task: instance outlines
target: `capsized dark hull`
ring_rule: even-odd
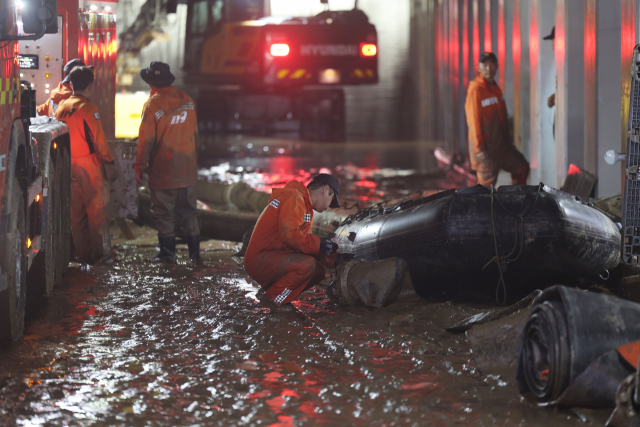
[[[492,197],[495,232],[499,255],[509,259],[504,274],[508,294],[512,297],[526,293],[533,289],[560,283],[576,283],[583,279],[597,279],[620,262],[620,233],[618,227],[607,216],[571,195],[541,184],[540,186],[502,186],[492,195],[488,188],[480,186],[445,191],[432,196],[403,203],[393,208],[363,211],[349,217],[335,232],[342,252],[354,254],[356,258],[366,261],[374,261],[391,257],[402,257],[407,261],[416,292],[422,296],[432,296],[444,292],[463,297],[470,292],[486,293],[495,290],[499,277],[498,265],[490,261],[496,255],[492,222]]]

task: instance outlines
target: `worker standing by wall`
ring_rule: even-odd
[[[174,212],[180,217],[180,224],[187,237],[190,259],[196,263],[200,263],[199,245],[200,233],[197,215],[197,152],[199,140],[195,107],[192,99],[185,93],[171,85],[175,79],[168,64],[160,62],[152,62],[149,67],[140,72],[141,77],[151,88],[151,96],[143,107],[142,118],[139,133],[136,162],[134,166],[137,181],[142,185],[142,174],[148,171],[151,200],[151,216],[158,233],[160,252],[153,261],[175,263],[175,249],[176,245]]]
[[[329,207],[335,208],[340,206],[338,198],[339,184],[336,178],[328,174],[318,174],[306,187],[298,181],[291,181],[281,189],[274,189],[268,205],[258,219],[245,255],[245,268],[250,277],[258,282],[265,291],[261,301],[266,307],[280,311],[292,310],[291,302],[303,291],[321,282],[325,275],[325,268],[317,262],[320,259],[333,266],[338,245],[329,239],[311,235],[311,226],[313,222],[313,211],[322,212]]]
[[[49,99],[44,103],[38,106],[37,107],[37,114],[45,116],[54,117],[60,104],[71,96],[73,92],[69,78],[70,72],[75,68],[81,66],[86,66],[83,60],[79,58],[75,58],[68,62],[63,69],[65,77],[56,88],[52,89]],[[91,66],[87,68],[94,69]]]
[[[89,67],[82,66],[73,68],[69,76],[73,94],[57,108],[56,117],[69,126],[71,165],[71,226],[76,258],[80,262],[90,263],[111,259],[111,246],[109,230],[108,205],[109,201],[109,186],[107,176],[113,181],[117,178],[113,157],[104,135],[97,106],[89,101],[93,89],[94,73]]]
[[[525,185],[530,171],[529,164],[524,157],[516,148],[510,135],[506,105],[502,92],[494,79],[498,68],[498,63],[495,54],[488,52],[480,55],[477,77],[469,85],[465,106],[465,110],[469,129],[469,154],[472,169],[476,171],[478,183],[487,186],[496,184],[500,170],[505,170],[511,174],[513,185]]]

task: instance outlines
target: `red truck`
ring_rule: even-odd
[[[62,69],[68,60],[79,56],[97,69],[94,95],[98,102],[107,137],[113,137],[114,127],[115,57],[115,16],[108,3],[95,3],[86,11],[76,0],[0,0],[0,52],[2,65],[0,73],[0,342],[18,340],[23,334],[26,296],[48,294],[59,280],[69,264],[70,250],[70,228],[69,207],[71,174],[68,130],[65,124],[43,118],[39,124],[35,124],[35,105],[44,102],[62,78]]]

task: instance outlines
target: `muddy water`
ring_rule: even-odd
[[[417,191],[427,191],[424,196],[446,189],[472,185],[461,176],[441,168],[432,152],[439,142],[406,142],[384,143],[379,142],[323,143],[241,137],[213,138],[204,140],[199,160],[201,167],[199,174],[201,179],[231,183],[239,181],[245,182],[257,190],[271,192],[272,188],[282,187],[291,180],[297,180],[307,184],[316,173],[332,173],[341,181],[341,200],[366,206],[382,200],[392,200],[405,197]]]
[[[178,266],[157,266],[146,261],[155,254],[151,231],[134,227],[138,240],[117,246],[120,261],[110,266],[73,268],[51,297],[32,300],[24,342],[0,350],[0,425],[151,425],[254,426],[357,425],[448,426],[452,425],[565,426],[582,425],[581,417],[588,421],[602,419],[606,414],[539,409],[520,398],[510,376],[484,377],[478,372],[464,335],[447,334],[443,328],[485,307],[442,301],[406,300],[378,310],[356,307],[345,308],[331,305],[322,292],[329,279],[294,303],[298,312],[275,314],[260,306],[255,297],[256,289],[233,254],[238,246],[218,241],[204,244],[204,266],[195,268],[188,265],[186,247],[179,246]]]

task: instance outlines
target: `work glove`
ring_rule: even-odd
[[[330,256],[337,251],[339,247],[337,243],[328,238],[321,238],[320,241],[320,248],[319,253],[323,253],[327,256]]]
[[[142,172],[140,171],[136,171],[135,173],[135,177],[137,182],[140,186],[144,186],[144,182],[142,180]]]

